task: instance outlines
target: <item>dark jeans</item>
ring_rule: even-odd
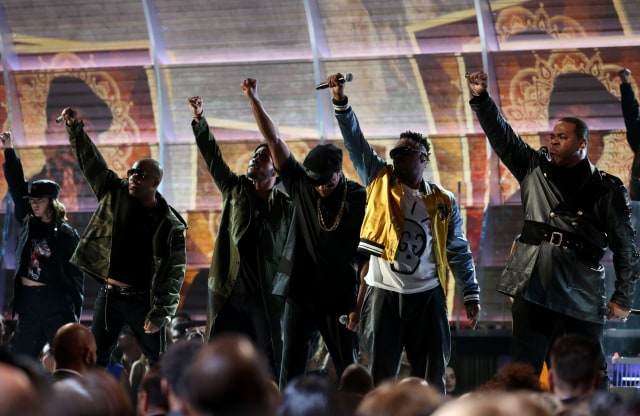
[[[280,333],[280,316],[269,317],[266,312],[265,301],[260,293],[229,299],[222,307],[211,330],[211,339],[215,339],[216,336],[225,333],[238,333],[246,335],[254,344],[258,350],[262,352],[267,359],[273,379],[277,381],[281,359],[282,343]],[[277,339],[273,339],[272,331],[277,335]],[[276,325],[272,330],[271,325]]]
[[[543,364],[548,358],[548,354],[555,340],[562,335],[569,333],[579,334],[597,341],[600,347],[601,389],[608,390],[607,362],[605,357],[603,343],[603,325],[575,319],[517,297],[512,304],[513,331],[512,342],[512,361],[528,363],[533,366],[538,375],[542,372]]]
[[[403,348],[406,352],[407,359],[411,367],[410,375],[423,378],[432,386],[443,393],[445,392],[445,370],[450,359],[451,347],[451,338],[445,294],[439,285],[436,289],[413,294],[403,294],[369,286],[365,297],[361,321],[361,333],[363,346],[375,384],[391,379],[395,379],[399,373]]]
[[[75,317],[73,311],[73,305],[57,292],[47,286],[21,286],[19,303],[16,307],[18,318],[12,342],[12,351],[19,354],[24,354],[37,359],[47,341],[52,346],[54,336],[57,330],[63,325],[70,322],[75,322]]]
[[[305,374],[307,364],[310,357],[310,347],[314,334],[319,331],[328,350],[335,368],[338,380],[346,367],[351,364],[357,362],[358,343],[356,334],[348,329],[338,321],[340,314],[336,313],[328,313],[319,309],[310,303],[301,304],[288,300],[285,307],[284,318],[283,356],[280,377],[280,387],[284,388],[287,383],[296,377]]]
[[[166,333],[163,327],[153,334],[146,334],[143,329],[146,316],[150,309],[149,295],[131,296],[125,296],[107,292],[104,287],[101,287],[95,302],[93,320],[91,329],[96,340],[97,348],[97,362],[99,366],[105,367],[110,363],[111,355],[116,345],[120,332],[126,324],[130,327],[137,341],[142,352],[148,359],[151,365],[158,361],[161,354],[166,350]]]

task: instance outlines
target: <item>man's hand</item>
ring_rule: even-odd
[[[614,319],[618,319],[626,323],[629,314],[629,310],[613,302],[608,303],[609,310],[608,319],[610,320]]]
[[[339,79],[345,77],[340,73],[330,75],[327,79],[326,83],[327,82],[331,90],[333,100],[338,101],[343,101],[345,97],[344,90],[345,86],[345,82],[340,82]]]
[[[76,119],[75,120],[76,115],[74,110],[70,107],[66,107],[68,108],[63,109],[61,115],[62,119],[65,123],[67,126],[71,126],[75,123]]]
[[[5,149],[9,148],[13,148],[12,136],[10,131],[6,131],[1,133],[0,134],[0,140],[2,143]]]
[[[347,329],[348,329],[353,332],[358,332],[359,328],[359,324],[360,316],[359,312],[353,312],[349,313],[348,317],[349,319],[347,324],[346,325]]]
[[[476,328],[480,310],[481,310],[480,304],[477,302],[470,302],[466,304],[465,303],[465,307],[467,312],[467,318],[471,323],[471,328],[474,329]]]
[[[629,83],[630,81],[631,71],[627,68],[621,69],[618,73],[621,83]]]
[[[477,97],[487,90],[487,74],[483,72],[475,72],[467,76],[470,88],[472,95]]]
[[[257,84],[257,80],[251,78],[247,78],[241,82],[241,87],[245,96],[249,99],[253,99],[258,98]]]
[[[144,325],[144,330],[146,334],[150,334],[153,333],[158,332],[160,328],[159,328],[153,324],[147,319],[146,318]]]
[[[189,105],[193,118],[197,119],[201,119],[203,116],[203,99],[199,96],[193,96],[195,97],[188,98],[187,101]]]

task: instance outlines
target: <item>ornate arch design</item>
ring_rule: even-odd
[[[27,75],[20,75],[17,79],[18,89],[22,102],[27,104],[22,107],[25,133],[26,137],[41,141],[45,141],[44,133],[47,127],[46,104],[51,82],[55,77],[62,76],[74,77],[84,81],[91,90],[106,103],[112,112],[113,120],[108,130],[98,135],[101,142],[138,142],[140,138],[139,126],[128,113],[133,103],[122,100],[118,84],[111,74],[106,71],[90,69],[94,66],[91,56],[88,62],[83,61],[80,57],[72,53],[60,53],[53,56],[49,63],[40,58],[41,63],[44,70]]]
[[[538,10],[533,11],[520,6],[506,8],[499,13],[494,26],[500,42],[507,42],[509,38],[522,33],[544,33],[554,39],[574,38],[587,36],[586,32],[578,21],[568,16],[563,15],[549,16],[544,8],[544,4],[540,2]]]

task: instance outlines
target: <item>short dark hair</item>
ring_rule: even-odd
[[[162,356],[160,361],[161,371],[161,377],[167,380],[168,385],[176,396],[183,400],[187,400],[188,396],[188,390],[185,375],[186,370],[195,355],[202,349],[205,344],[201,342],[195,342],[184,340],[179,340],[168,347],[166,353]]]
[[[590,137],[589,129],[585,121],[579,118],[575,117],[563,117],[558,120],[558,122],[563,122],[572,123],[575,127],[575,133],[579,139],[585,139],[589,144],[589,135]]]
[[[555,375],[557,380],[573,388],[584,387],[592,384],[595,377],[600,371],[601,361],[600,346],[594,339],[578,334],[566,334],[556,339],[553,344],[550,353],[550,365]]]
[[[400,134],[400,139],[407,139],[415,143],[424,147],[426,151],[427,159],[429,161],[430,151],[430,146],[429,142],[425,139],[421,133],[410,131],[408,130]]]
[[[150,404],[151,404],[155,407],[167,410],[169,409],[168,399],[165,394],[163,394],[161,386],[161,374],[159,365],[156,363],[146,372],[140,382],[138,391],[146,393]]]

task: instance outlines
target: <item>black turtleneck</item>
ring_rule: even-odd
[[[571,167],[563,167],[550,163],[548,167],[548,179],[555,184],[560,191],[563,199],[569,199],[577,196],[580,192],[584,184],[589,178],[591,173],[589,161],[585,158],[575,165]]]

